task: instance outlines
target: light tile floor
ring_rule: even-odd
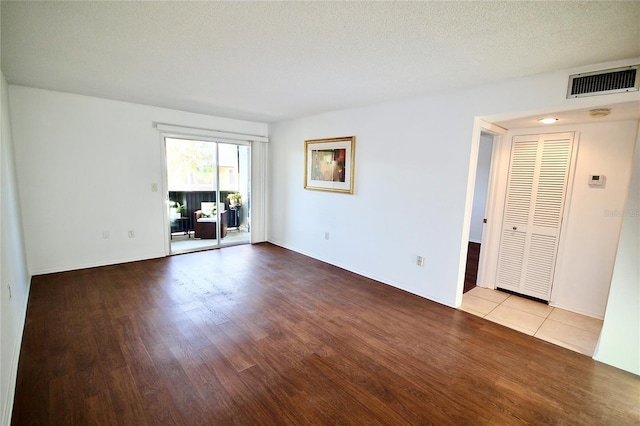
[[[463,300],[460,309],[467,312],[560,346],[589,356],[593,355],[602,326],[602,320],[597,319],[558,308],[551,307],[541,303],[495,290],[480,287],[476,287],[463,295]]]

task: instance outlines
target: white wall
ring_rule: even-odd
[[[568,192],[565,201],[565,219],[563,223],[550,302],[550,305],[602,319],[604,315],[622,219],[606,212],[623,210],[631,172],[632,158],[636,135],[637,121],[609,122],[600,123],[593,119],[592,123],[573,125],[510,130],[505,138],[509,141],[515,135],[563,132],[576,132],[577,151],[574,166],[570,173]],[[587,182],[588,174],[603,174],[607,177],[606,187],[590,187]],[[503,186],[506,185],[508,164],[499,168],[504,171]],[[510,142],[502,146],[505,151],[510,150]],[[502,155],[503,161],[509,162],[507,155]],[[503,196],[499,202],[504,205]]]
[[[483,234],[483,221],[485,217],[485,209],[486,205],[493,145],[493,136],[488,134],[483,133],[481,136],[479,149],[474,192],[471,221],[469,239],[470,242],[481,243]]]
[[[565,99],[569,74],[638,63],[640,58],[500,82],[471,89],[445,92],[394,102],[333,112],[272,124],[269,157],[269,203],[272,214],[269,223],[269,241],[451,306],[457,306],[461,299],[464,265],[473,194],[467,186],[470,160],[477,153],[479,142],[472,143],[474,118],[500,115],[504,119],[541,112],[583,108],[640,99],[638,92],[577,99]],[[303,145],[305,139],[334,137],[356,135],[355,195],[347,195],[303,190]],[[423,268],[414,265],[416,255],[424,256],[427,262]],[[325,231],[330,231],[331,240],[324,240]]]
[[[462,115],[473,117],[467,106],[458,104],[454,94],[453,99],[441,98],[441,102],[432,102],[423,98],[324,114],[271,125],[269,158],[270,184],[268,191],[271,216],[268,238],[272,242],[341,267],[449,305],[454,304],[464,207],[471,134],[471,126],[444,126],[460,105]],[[351,195],[307,190],[303,189],[304,140],[356,135],[355,164],[355,194]],[[424,267],[416,266],[416,255],[424,256],[426,262]],[[330,233],[330,240],[324,240],[325,231]]]
[[[0,424],[5,425],[10,424],[15,387],[19,353],[26,312],[30,281],[30,276],[28,272],[23,241],[21,220],[14,163],[14,158],[8,99],[8,87],[3,73],[1,78],[0,103],[1,114],[0,167],[0,274],[1,278],[0,299]]]
[[[466,90],[445,92],[406,100],[328,113],[272,124],[269,157],[269,189],[272,218],[268,225],[270,241],[453,307],[460,303],[471,207],[474,193],[466,194],[472,149],[477,150],[471,143],[475,118],[519,111],[521,117],[537,111],[573,109],[638,99],[638,93],[630,93],[578,99],[566,99],[566,84],[571,73],[639,62],[634,59],[624,62],[611,63],[518,79]],[[323,138],[356,135],[355,195],[347,195],[303,190],[303,145],[305,139]],[[414,265],[416,255],[424,256],[427,262],[423,268]],[[332,239],[324,240],[324,231],[329,231]]]
[[[619,213],[623,219],[622,229],[615,264],[602,332],[594,358],[601,361],[631,372],[640,376],[640,218],[640,126],[634,159],[633,172],[626,205]]]
[[[267,124],[221,118],[167,109],[11,85],[9,89],[14,143],[28,263],[31,274],[39,274],[165,256],[164,200],[163,191],[151,192],[151,185],[162,183],[162,143],[158,131],[151,126],[155,122],[267,136]],[[128,238],[128,230],[135,231],[135,238]],[[103,239],[103,231],[109,231],[109,239]]]
[[[622,220],[621,216],[609,213],[623,210],[628,189],[638,121],[624,122],[597,123],[555,128],[549,131],[577,130],[580,138],[572,191],[566,202],[569,209],[567,220],[563,225],[560,248],[562,252],[558,256],[551,298],[551,305],[603,319],[605,311]],[[604,174],[606,178],[606,187],[590,187],[587,182],[589,174]]]

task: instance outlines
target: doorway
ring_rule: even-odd
[[[215,248],[229,245],[250,243],[251,216],[250,211],[250,146],[246,144],[170,137],[165,137],[167,176],[167,202],[169,225],[170,253],[176,254]]]
[[[475,184],[471,218],[465,275],[464,286],[463,292],[465,293],[472,289],[476,286],[477,282],[479,264],[482,245],[484,226],[487,221],[487,201],[489,189],[494,140],[494,136],[485,132],[481,132],[475,180]]]

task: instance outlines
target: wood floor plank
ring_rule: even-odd
[[[231,365],[233,365],[236,371],[241,371],[255,365],[255,361],[244,351],[239,347],[233,341],[224,331],[222,327],[225,324],[230,324],[229,320],[225,323],[217,324],[212,320],[207,317],[208,311],[203,309],[192,310],[187,313],[192,319],[200,331],[206,335],[210,343],[214,345],[226,358]]]
[[[152,344],[148,342],[144,342],[150,357],[154,364],[160,376],[160,382],[165,384],[172,403],[177,411],[187,424],[207,425],[207,420],[202,401],[189,379],[181,364],[181,360],[173,354],[172,349],[180,346],[171,346],[160,344]]]
[[[98,357],[104,365],[106,369],[111,370],[121,368],[126,365],[113,324],[105,310],[101,310],[99,315],[94,316],[91,330],[94,338],[97,345]]]
[[[135,385],[148,415],[151,424],[181,425],[185,423],[172,400],[167,389],[167,384],[149,355],[145,346],[140,338],[126,340],[120,343],[122,350],[123,356],[130,371]]]
[[[147,408],[144,404],[129,370],[127,367],[115,370],[109,372],[109,384],[110,394],[115,413],[122,424],[129,424],[146,425],[150,424],[147,414]]]
[[[86,399],[86,413],[87,419],[86,424],[101,425],[113,425],[118,424],[118,419],[111,400],[111,396],[108,390],[104,390],[99,393]]]
[[[49,405],[48,409],[49,415],[46,424],[66,425],[71,424],[75,424],[75,405],[81,404],[82,400],[77,398],[75,389],[72,380],[69,375],[53,377],[49,382]]]
[[[270,244],[234,247],[146,261],[33,277],[19,364],[12,425],[48,424],[85,425],[274,425],[555,424],[587,425],[596,424],[636,425],[640,423],[640,378],[560,347]]]

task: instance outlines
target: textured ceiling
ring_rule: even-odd
[[[169,2],[1,2],[1,66],[9,83],[243,119],[273,121],[447,89],[472,86],[493,81],[600,62],[640,56],[640,2]]]

